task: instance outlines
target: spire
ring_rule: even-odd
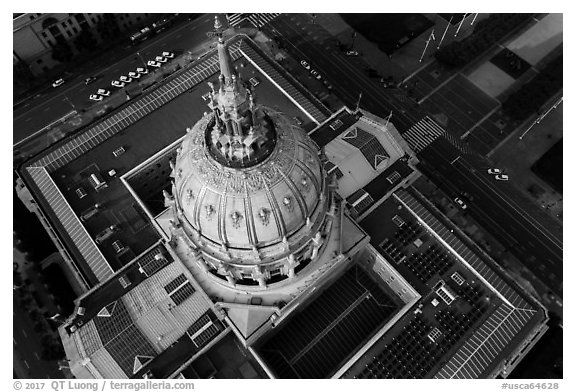
[[[217,47],[218,51],[218,55],[221,73],[225,79],[225,84],[229,84],[231,80],[234,70],[232,63],[230,54],[228,49],[224,42],[222,35],[222,28],[223,26],[218,17],[218,15],[215,16],[214,30],[218,39]]]

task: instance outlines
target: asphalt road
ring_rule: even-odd
[[[14,144],[33,134],[47,125],[69,113],[73,110],[89,107],[93,102],[89,100],[89,95],[95,93],[101,87],[113,92],[118,88],[111,86],[111,81],[136,69],[143,66],[142,60],[147,61],[152,59],[164,51],[184,51],[201,44],[207,40],[206,33],[213,29],[214,14],[206,14],[192,21],[173,28],[133,48],[130,53],[112,64],[103,68],[97,68],[92,72],[75,76],[75,78],[56,88],[49,87],[45,92],[29,101],[14,111],[13,121],[13,132]],[[88,85],[84,85],[84,79],[89,76],[96,76],[98,80]],[[135,54],[140,53],[141,59]]]
[[[42,347],[38,334],[33,331],[33,321],[29,318],[27,313],[17,303],[14,298],[13,309],[13,359],[14,371],[19,378],[34,378],[38,379],[57,378],[65,378],[62,372],[58,368],[56,362],[52,361],[45,361],[41,359]]]
[[[449,195],[456,197],[465,192],[473,196],[473,200],[467,203],[467,212],[484,227],[489,229],[492,234],[538,278],[557,295],[562,296],[562,249],[563,245],[558,233],[562,228],[540,212],[528,210],[518,198],[519,194],[510,183],[499,181],[486,172],[490,167],[487,163],[473,156],[461,156],[444,140],[440,139],[422,152],[420,156],[423,162],[422,169],[429,176],[436,179],[436,184]]]
[[[262,29],[274,35],[282,36],[287,44],[287,50],[300,60],[305,60],[334,86],[335,93],[348,107],[355,108],[361,93],[360,106],[376,114],[386,117],[392,112],[393,122],[400,132],[404,132],[414,123],[423,117],[415,103],[410,100],[400,101],[394,92],[403,97],[403,93],[395,89],[385,89],[377,79],[370,79],[357,58],[347,56],[337,48],[335,39],[328,41],[327,37],[322,37],[315,26],[307,26],[308,19],[305,15],[293,14],[282,14],[267,25]],[[315,37],[320,42],[315,42]]]
[[[470,208],[470,214],[504,244],[509,244],[509,251],[525,263],[527,267],[555,293],[562,295],[562,227],[539,211],[531,202],[524,200],[518,191],[509,184],[498,182],[486,172],[490,165],[483,157],[474,155],[461,157],[461,152],[442,138],[424,149],[419,155],[426,173],[445,191],[455,196],[463,192],[469,193],[475,199]],[[399,98],[403,93],[394,89],[384,89],[377,80],[369,78],[366,72],[355,58],[347,57],[337,49],[335,42],[331,45],[319,39],[319,32],[311,33],[316,27],[310,26],[306,16],[282,14],[262,29],[282,37],[288,51],[296,58],[306,60],[334,86],[334,91],[349,107],[354,108],[362,92],[360,107],[386,118],[392,110],[391,121],[402,134],[425,114],[409,100]]]

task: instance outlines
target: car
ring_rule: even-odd
[[[165,63],[169,60],[167,58],[160,56],[156,56],[155,61],[156,61],[160,63]]]
[[[293,118],[295,121],[299,126],[303,124],[303,122],[301,118],[297,116],[294,116]]]
[[[101,101],[103,100],[103,96],[97,94],[93,94],[89,96],[89,99],[95,101]]]
[[[454,197],[454,201],[462,210],[466,210],[467,209],[467,205],[465,203],[461,198],[457,197],[455,199]]]
[[[497,174],[502,174],[502,170],[498,168],[491,168],[487,170],[488,174],[496,175]]]
[[[84,81],[85,85],[88,85],[92,83],[97,80],[97,78],[93,76],[91,76],[87,78]]]
[[[320,74],[315,70],[311,70],[310,72],[316,79],[321,80],[322,78]]]
[[[207,102],[208,101],[210,100],[210,94],[212,93],[208,92],[206,93],[201,96],[203,100]]]
[[[127,83],[129,83],[133,80],[129,77],[123,76],[121,76],[119,77],[120,81]]]
[[[254,87],[255,87],[260,84],[260,80],[258,79],[259,78],[253,77],[249,79],[249,83]]]
[[[301,64],[305,69],[310,70],[311,67],[309,63],[304,60],[301,60]]]
[[[56,88],[57,87],[65,83],[64,79],[62,78],[56,80],[52,83],[52,87]]]
[[[174,58],[174,53],[164,51],[162,54],[163,57],[168,58]]]
[[[327,80],[323,80],[323,83],[328,90],[332,90],[333,88],[333,87]]]
[[[347,57],[348,56],[352,56],[355,57],[360,55],[359,52],[358,52],[354,50],[350,50],[346,52]]]
[[[111,83],[112,86],[119,88],[121,88],[125,86],[125,83],[120,81],[114,80]]]
[[[506,174],[497,174],[495,177],[496,180],[503,181],[507,181],[509,180],[509,176]]]
[[[141,74],[140,74],[136,72],[129,72],[128,75],[131,78],[137,79],[141,77]]]
[[[102,89],[98,89],[97,92],[97,94],[107,97],[111,94],[109,90]]]
[[[161,67],[162,65],[162,64],[156,61],[152,60],[148,61],[147,64],[148,66],[157,67]]]
[[[137,72],[142,75],[150,73],[148,72],[150,71],[146,68],[139,67],[136,69],[136,73]]]

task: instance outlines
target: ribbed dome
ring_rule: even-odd
[[[285,116],[272,108],[259,106],[256,111],[265,113],[274,130],[271,134],[275,139],[271,152],[267,152],[263,160],[243,168],[231,167],[214,155],[210,137],[215,121],[215,114],[207,114],[190,129],[179,150],[174,168],[174,183],[173,194],[178,212],[178,218],[183,225],[202,239],[204,250],[216,249],[243,250],[252,252],[255,248],[259,250],[302,238],[297,231],[307,232],[316,220],[321,220],[319,202],[326,191],[321,164],[316,146],[303,130]]]

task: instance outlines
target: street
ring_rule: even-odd
[[[199,45],[207,40],[206,32],[212,30],[214,14],[206,14],[192,21],[176,27],[141,44],[130,49],[131,53],[113,64],[86,74],[78,75],[73,80],[67,80],[65,84],[56,88],[49,86],[41,95],[34,98],[14,111],[13,145],[30,136],[47,125],[76,109],[76,111],[90,106],[93,102],[89,100],[89,95],[94,93],[101,87],[114,93],[118,88],[111,86],[111,81],[117,79],[122,75],[127,76],[127,73],[143,66],[142,60],[147,61],[159,55],[164,51],[184,51]],[[89,76],[95,76],[99,79],[89,85],[85,85],[83,80]],[[140,59],[136,53],[140,53]]]
[[[41,355],[43,348],[38,333],[34,332],[32,327],[34,324],[28,316],[27,311],[18,305],[15,294],[13,300],[13,361],[14,371],[19,378],[31,378],[42,379],[53,378],[58,379],[65,378],[63,374],[57,367],[56,361],[45,361],[41,359]]]
[[[536,276],[552,291],[558,295],[562,296],[562,242],[557,235],[558,230],[549,230],[559,226],[543,213],[528,212],[524,202],[521,207],[513,197],[519,193],[509,183],[497,181],[486,172],[490,166],[473,157],[459,157],[445,140],[438,140],[420,154],[423,162],[422,170],[435,180],[436,184],[448,194],[455,197],[465,192],[473,196],[473,201],[468,204],[468,210],[472,217],[485,227]]]

